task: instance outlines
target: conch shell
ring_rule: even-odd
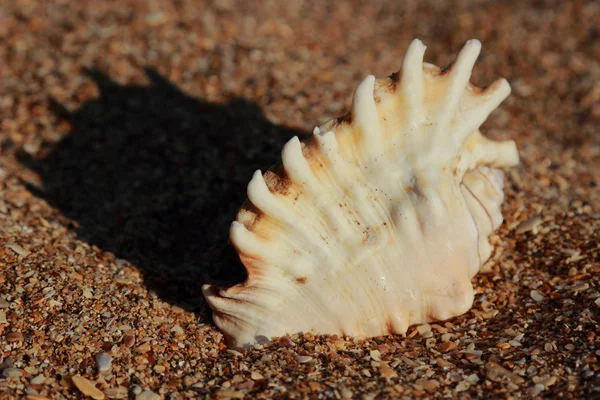
[[[230,238],[249,274],[245,282],[226,289],[205,285],[203,290],[216,324],[225,334],[230,347],[245,348],[273,337],[302,332],[368,337],[405,333],[410,325],[449,318],[465,313],[472,305],[474,293],[470,280],[492,253],[487,237],[502,223],[503,173],[497,168],[515,166],[519,159],[514,141],[495,142],[483,136],[478,129],[488,116],[511,92],[508,82],[501,78],[483,90],[468,82],[482,45],[477,39],[468,41],[452,65],[445,69],[423,62],[425,47],[420,40],[414,40],[409,47],[399,72],[381,80],[369,75],[359,84],[354,94],[351,112],[342,118],[332,120],[315,129],[313,136],[303,143],[295,136],[282,149],[282,163],[263,174],[257,170],[247,188],[248,199],[231,225]]]

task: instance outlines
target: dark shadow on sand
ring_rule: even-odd
[[[130,262],[141,270],[147,285],[164,300],[184,308],[196,310],[204,304],[200,286],[207,281],[234,283],[245,280],[245,272],[234,251],[228,244],[228,229],[246,195],[246,186],[256,168],[264,170],[278,161],[282,145],[290,138],[303,132],[275,125],[266,120],[259,106],[242,99],[236,99],[224,104],[209,103],[185,94],[155,71],[148,68],[149,86],[121,86],[98,71],[86,71],[100,89],[99,97],[86,103],[72,114],[59,104],[54,103],[58,121],[70,123],[70,133],[58,143],[50,145],[50,152],[40,160],[21,155],[21,161],[37,172],[43,178],[43,190],[29,185],[30,189],[77,223],[76,232],[81,239]]]

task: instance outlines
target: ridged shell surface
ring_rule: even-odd
[[[408,48],[400,72],[378,80],[369,75],[356,88],[350,113],[315,129],[313,136],[304,142],[295,137],[284,146],[281,164],[263,174],[257,170],[247,188],[248,199],[231,225],[230,238],[248,272],[247,282],[228,288],[204,285],[204,294],[212,309],[215,323],[225,333],[229,346],[242,348],[280,336],[301,332],[369,337],[404,333],[410,325],[445,319],[462,314],[472,306],[473,294],[471,279],[492,253],[487,237],[502,223],[503,175],[501,168],[518,164],[518,155],[514,141],[495,142],[480,134],[479,127],[510,92],[509,84],[502,78],[482,90],[468,82],[481,45],[477,40],[468,41],[451,66],[444,70],[423,62],[425,46],[415,39]]]

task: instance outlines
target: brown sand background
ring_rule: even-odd
[[[84,392],[99,398],[381,398],[414,397],[495,398],[596,398],[600,395],[598,322],[600,318],[600,233],[600,3],[589,1],[279,1],[183,0],[55,1],[0,1],[0,398],[80,398]],[[476,37],[484,44],[472,81],[482,87],[499,77],[507,77],[514,92],[484,125],[484,133],[493,138],[517,140],[523,163],[507,175],[504,224],[492,241],[497,249],[486,271],[475,278],[476,296],[472,311],[451,321],[411,328],[405,336],[356,341],[350,338],[298,336],[244,352],[227,350],[199,291],[203,281],[243,280],[243,272],[226,243],[228,226],[245,195],[245,187],[253,171],[276,162],[282,145],[294,135],[302,135],[349,108],[353,87],[367,74],[384,76],[398,70],[407,44],[417,36],[428,46],[426,61],[446,66],[467,39]],[[109,370],[99,373],[95,357],[103,352],[112,358]]]

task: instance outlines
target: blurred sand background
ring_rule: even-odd
[[[0,399],[84,398],[83,392],[98,398],[413,398],[417,397],[492,398],[595,398],[600,395],[599,359],[600,271],[600,3],[591,1],[244,1],[65,1],[0,1]],[[475,277],[476,296],[472,311],[450,321],[409,329],[408,335],[367,340],[299,335],[241,353],[226,349],[199,290],[203,282],[240,282],[245,274],[227,243],[228,226],[245,196],[245,187],[255,169],[274,164],[285,141],[347,111],[355,85],[366,75],[386,76],[399,69],[405,49],[416,36],[428,46],[425,61],[442,66],[448,65],[466,40],[477,37],[484,45],[471,82],[483,87],[499,77],[508,78],[514,92],[481,128],[491,138],[516,140],[523,162],[507,175],[504,225],[492,239],[496,251],[486,273]]]

